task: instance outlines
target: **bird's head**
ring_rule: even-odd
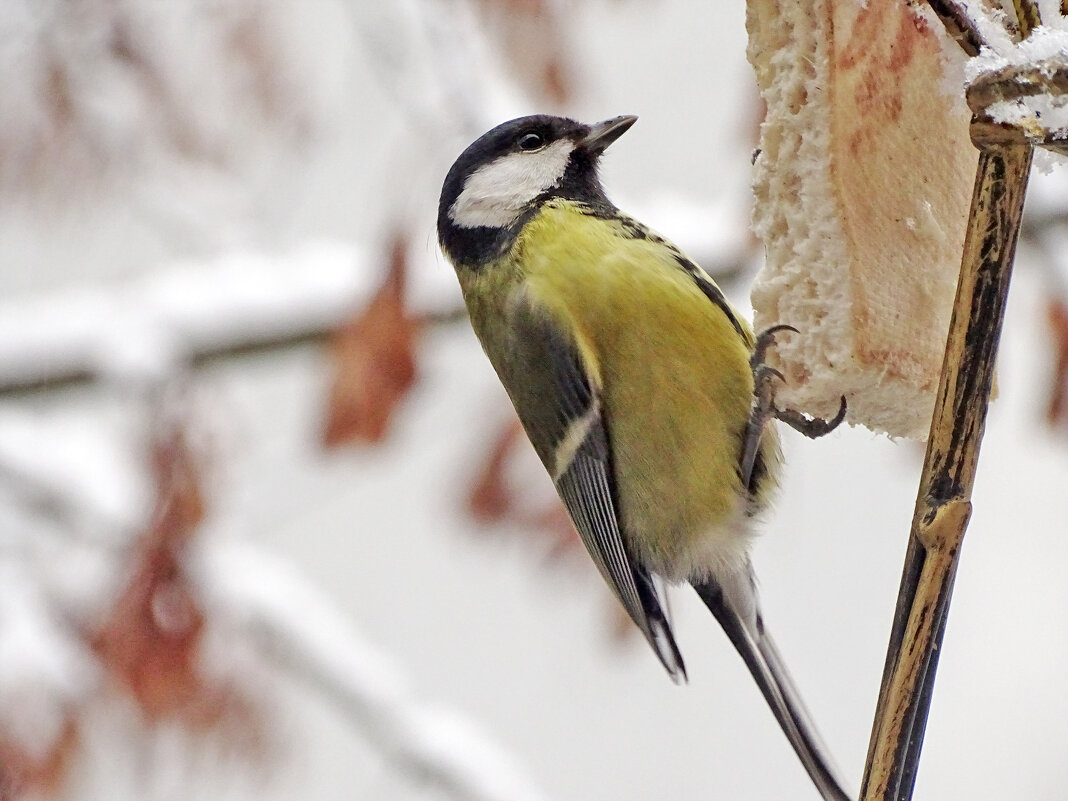
[[[480,137],[463,152],[452,166],[443,184],[438,213],[438,233],[442,248],[455,264],[475,262],[495,254],[512,235],[526,214],[551,197],[561,197],[611,208],[598,179],[597,166],[601,153],[636,121],[636,116],[621,116],[589,126],[566,118],[545,115],[534,115],[505,122]]]

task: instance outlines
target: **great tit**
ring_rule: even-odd
[[[689,583],[719,621],[747,665],[780,724],[824,799],[848,799],[762,619],[748,550],[753,537],[752,518],[765,507],[777,483],[781,459],[774,416],[813,436],[835,426],[843,414],[829,423],[777,413],[768,389],[775,373],[761,364],[774,332],[758,338],[710,277],[671,243],[613,206],[598,178],[599,156],[637,120],[625,115],[590,126],[557,116],[537,115],[507,121],[480,137],[459,156],[444,179],[437,219],[440,246],[456,270],[472,326],[596,566],[674,680],[685,679],[685,668],[667,615],[660,582]]]

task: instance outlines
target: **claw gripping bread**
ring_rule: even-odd
[[[756,162],[754,228],[766,247],[766,264],[755,282],[752,295],[757,331],[782,322],[796,327],[801,333],[782,336],[769,361],[787,376],[778,402],[813,414],[833,417],[842,393],[848,397],[850,422],[895,436],[924,439],[928,433],[959,266],[977,158],[968,136],[969,115],[963,99],[947,92],[946,59],[955,57],[938,20],[899,0],[747,0],[748,55],[767,108]]]

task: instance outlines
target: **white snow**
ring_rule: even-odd
[[[34,760],[43,760],[58,743],[76,714],[78,705],[87,698],[98,677],[91,655],[64,631],[63,622],[48,614],[49,605],[34,582],[23,573],[23,565],[9,556],[0,559],[0,730]]]
[[[395,767],[418,783],[428,780],[456,798],[474,801],[545,801],[545,797],[513,759],[465,715],[449,707],[428,705],[416,699],[399,666],[366,640],[313,587],[296,575],[290,566],[238,541],[211,540],[198,550],[196,571],[215,623],[231,629],[231,634],[252,640],[268,660],[284,666],[291,675],[310,684],[355,724]]]
[[[74,288],[33,297],[15,296],[0,304],[0,383],[20,384],[84,373],[140,383],[164,378],[192,356],[319,332],[334,327],[370,293],[374,276],[356,247],[335,242],[309,243],[287,254],[229,253],[203,263],[180,263],[116,285]]]
[[[1050,59],[1068,59],[1068,25],[1058,13],[1057,17],[1048,17],[1044,19],[1045,24],[1035,29],[1030,36],[1019,42],[1008,40],[1003,28],[996,26],[1001,32],[1001,36],[995,36],[992,31],[984,30],[984,34],[989,34],[989,45],[979,55],[969,60],[965,69],[966,82],[970,84],[982,74],[999,70],[1011,66],[1026,66]]]

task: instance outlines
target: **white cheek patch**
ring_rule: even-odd
[[[564,175],[574,143],[567,140],[560,140],[535,153],[515,152],[497,159],[473,172],[468,178],[462,191],[448,211],[451,222],[462,228],[486,227],[504,227],[512,223],[532,200],[555,185]]]

